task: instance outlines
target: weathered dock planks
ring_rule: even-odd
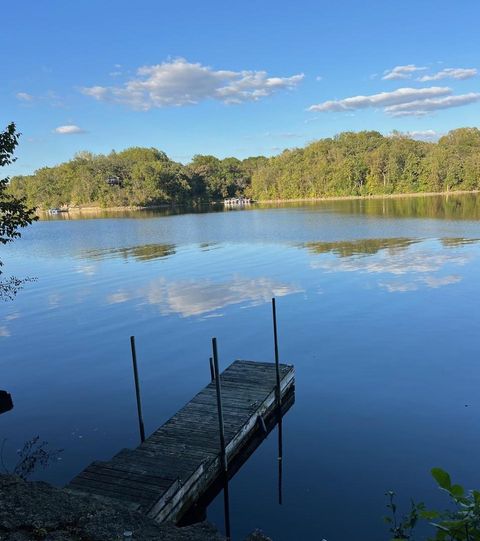
[[[161,522],[168,520],[179,521],[184,513],[212,487],[222,474],[215,383],[211,382],[178,412],[134,450],[124,449],[107,462],[93,462],[66,486],[73,491],[119,500]],[[242,452],[251,453],[254,447],[252,441],[258,433],[259,416],[271,427],[276,417],[276,377],[275,364],[241,360],[233,362],[220,376],[223,406],[226,452],[228,462],[239,460]],[[282,401],[294,391],[294,366],[280,364],[280,384]]]

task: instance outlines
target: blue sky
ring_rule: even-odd
[[[480,125],[480,31],[480,5],[479,1],[407,0],[400,2],[338,0],[334,2],[249,0],[241,2],[132,0],[16,1],[2,6],[0,42],[0,126],[14,120],[22,133],[17,162],[7,169],[7,174],[27,174],[38,168],[70,159],[79,150],[105,153],[135,145],[159,147],[175,160],[186,162],[196,153],[229,156],[269,155],[347,130],[375,129],[385,133],[398,130],[431,140],[455,127]]]

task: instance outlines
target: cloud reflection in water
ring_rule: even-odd
[[[183,317],[197,316],[214,313],[232,304],[246,303],[249,307],[270,301],[273,296],[279,297],[304,291],[294,284],[281,283],[265,277],[253,278],[234,277],[231,281],[223,282],[217,282],[208,278],[172,281],[161,278],[153,281],[145,288],[135,291],[118,290],[107,297],[107,302],[111,304],[120,303],[139,298],[141,304],[157,305],[163,315],[175,313]]]
[[[381,280],[376,284],[389,292],[401,292],[414,291],[423,287],[432,288],[437,288],[461,282],[462,277],[457,274],[442,276],[435,274],[450,266],[460,267],[465,265],[471,260],[471,255],[456,249],[478,241],[474,239],[441,239],[439,243],[430,240],[388,239],[363,239],[358,241],[350,241],[335,243],[311,243],[307,246],[309,250],[317,254],[334,254],[335,258],[329,257],[315,258],[311,263],[311,268],[320,269],[327,273],[344,272],[354,272],[359,273],[393,275],[397,279],[390,281]],[[399,278],[404,276],[409,279],[403,280]]]

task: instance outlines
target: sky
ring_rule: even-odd
[[[286,148],[303,146],[316,139],[330,137],[342,131],[377,130],[385,134],[398,130],[420,139],[434,140],[454,128],[480,125],[480,4],[478,0],[328,1],[245,0],[241,2],[210,1],[92,0],[18,0],[2,5],[0,24],[0,130],[13,120],[22,134],[16,163],[3,169],[10,175],[26,174],[70,159],[81,150],[104,153],[133,146],[157,147],[184,164],[195,154],[244,157],[277,154]]]

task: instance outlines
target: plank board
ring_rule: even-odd
[[[220,446],[215,384],[211,382],[142,444],[134,450],[124,449],[107,462],[94,462],[74,478],[66,488],[74,491],[118,500],[144,512],[159,522],[167,520],[177,521],[188,507],[202,496],[221,475]],[[258,417],[262,416],[265,420],[274,415],[276,378],[275,364],[250,361],[235,361],[220,376],[222,391],[227,459],[231,460],[240,454],[258,430]],[[280,369],[282,398],[294,388],[294,366],[281,364]]]

